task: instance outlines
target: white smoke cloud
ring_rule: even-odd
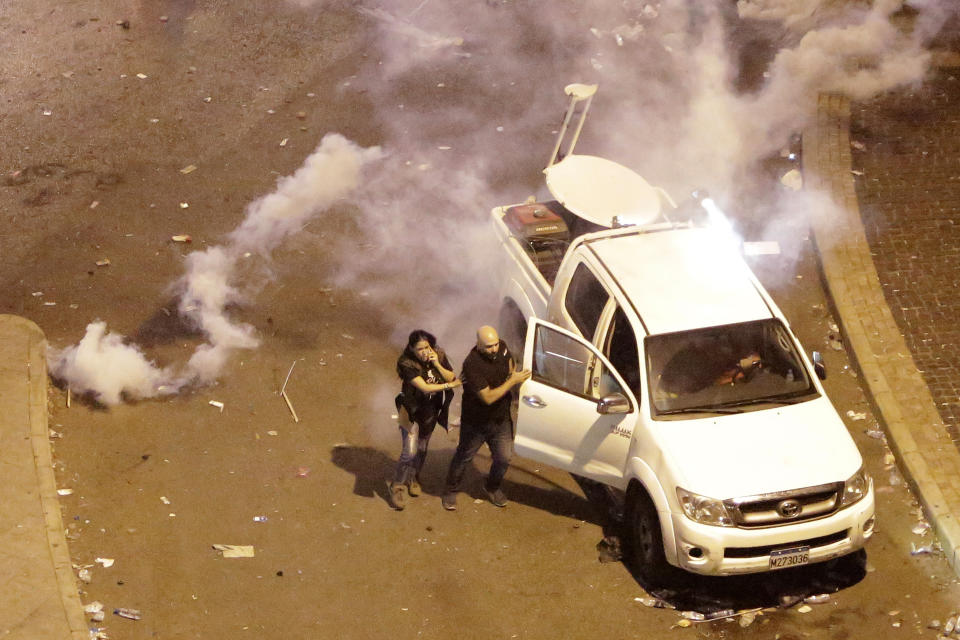
[[[339,134],[328,134],[295,174],[280,179],[274,192],[251,203],[241,224],[229,234],[226,243],[190,253],[186,258],[185,274],[173,287],[179,298],[178,311],[192,326],[201,332],[206,341],[197,347],[183,368],[160,367],[121,335],[107,332],[105,322],[97,321],[90,324],[79,344],[48,353],[51,375],[64,381],[76,393],[90,393],[102,404],[114,405],[125,399],[143,399],[175,393],[186,385],[207,384],[215,380],[233,350],[257,348],[259,341],[252,326],[234,321],[227,313],[228,305],[245,302],[245,283],[237,281],[237,262],[251,252],[267,257],[289,236],[299,231],[310,219],[353,191],[358,186],[364,164],[383,157],[378,147],[362,149]]]
[[[600,88],[577,151],[605,156],[631,167],[680,199],[693,188],[706,187],[721,203],[731,204],[756,170],[755,163],[779,151],[813,116],[818,91],[844,91],[858,100],[923,78],[929,64],[924,41],[945,18],[942,2],[914,2],[923,31],[904,29],[893,14],[902,4],[893,0],[858,3],[835,0],[742,0],[737,7],[710,2],[660,3],[637,0],[548,3],[538,15],[516,1],[444,2],[417,0],[366,3],[360,11],[378,28],[376,61],[352,83],[352,88],[362,88],[378,110],[394,163],[367,186],[356,238],[378,256],[377,261],[357,261],[352,250],[340,252],[338,285],[361,289],[389,311],[398,340],[417,325],[469,347],[476,325],[497,320],[496,277],[502,252],[491,241],[488,213],[492,206],[519,202],[532,192],[546,198],[541,173],[566,103],[561,88],[569,82],[599,82]],[[766,72],[749,89],[737,85],[744,62]],[[753,40],[770,40],[765,60],[747,60],[744,47]],[[796,211],[799,198],[794,198],[783,210]]]

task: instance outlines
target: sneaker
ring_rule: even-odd
[[[406,497],[404,493],[404,485],[396,483],[390,482],[388,484],[388,494],[390,503],[393,508],[397,510],[403,510],[406,502]]]
[[[457,498],[456,494],[452,493],[442,495],[442,505],[445,510],[451,511],[455,511],[457,507]]]
[[[419,496],[422,492],[421,486],[416,478],[410,480],[407,484],[408,492],[411,497],[415,497]]]
[[[502,491],[498,489],[492,491],[485,488],[486,494],[492,504],[498,507],[504,507],[507,505],[507,501]]]

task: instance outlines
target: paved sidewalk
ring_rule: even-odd
[[[33,322],[15,316],[0,315],[0,484],[0,500],[5,516],[0,532],[0,562],[5,580],[0,598],[0,636],[14,640],[78,640],[90,638],[66,542],[52,466],[47,424],[47,373],[44,355],[46,343],[43,333]]]
[[[841,95],[820,95],[818,101],[816,122],[803,133],[803,166],[807,189],[828,194],[839,211],[824,207],[815,212],[811,221],[826,287],[852,358],[862,374],[874,407],[903,472],[915,490],[951,565],[960,574],[960,478],[960,455],[938,411],[926,382],[920,372],[886,301],[863,226],[852,172],[850,134],[850,101]]]

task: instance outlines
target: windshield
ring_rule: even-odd
[[[704,412],[727,413],[778,403],[789,403],[809,399],[816,391],[788,332],[779,319],[766,320],[718,326],[676,333],[648,336],[645,341],[654,416]]]

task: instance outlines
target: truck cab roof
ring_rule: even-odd
[[[755,282],[755,278],[731,241],[714,228],[667,226],[655,229],[623,229],[621,233],[600,232],[583,237],[581,241],[588,246],[631,301],[649,334],[668,333],[710,326],[770,318],[775,315]]]

